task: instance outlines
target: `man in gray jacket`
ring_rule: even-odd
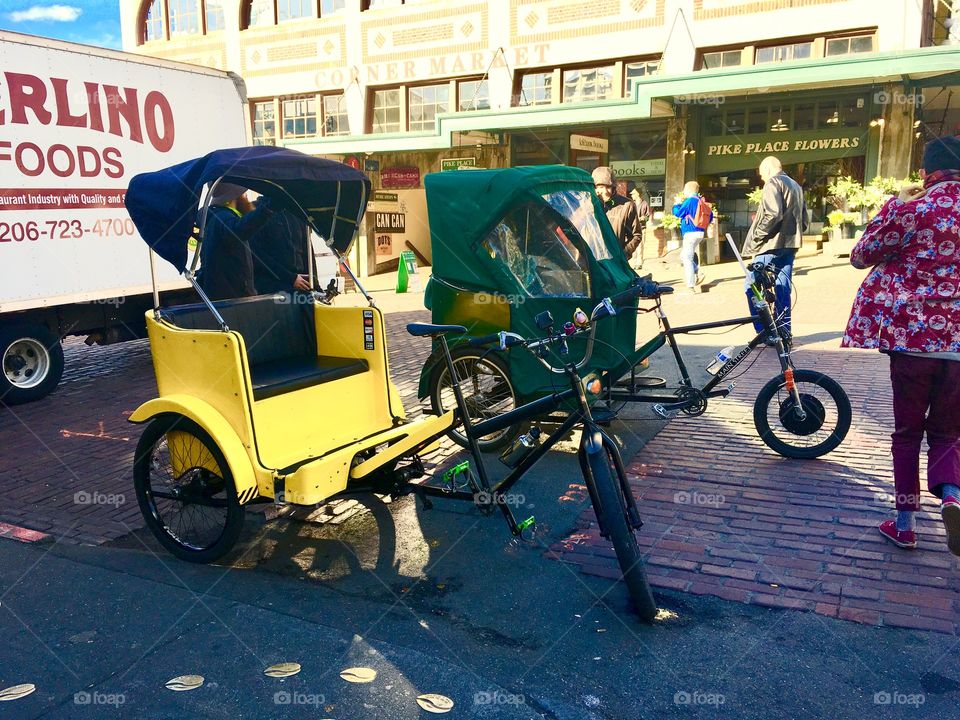
[[[783,171],[779,159],[768,155],[760,164],[759,173],[764,183],[761,203],[746,238],[743,248],[743,255],[754,255],[753,262],[761,262],[773,265],[776,270],[776,292],[775,313],[781,330],[789,342],[791,335],[791,306],[792,272],[795,256],[802,243],[802,236],[807,226],[807,212],[802,188]],[[754,317],[758,317],[752,298],[752,294],[748,286],[747,295],[751,313]],[[756,322],[757,332],[763,328]]]

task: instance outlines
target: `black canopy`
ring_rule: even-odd
[[[344,254],[351,244],[370,193],[370,179],[361,172],[341,163],[311,156],[292,150],[267,146],[255,146],[214,151],[203,157],[153,172],[140,174],[132,178],[125,200],[126,207],[142,238],[160,256],[175,266],[181,273],[185,269],[188,255],[187,244],[196,224],[201,192],[205,184],[217,181],[239,185],[267,195],[286,197],[286,205],[293,208],[335,250]]]

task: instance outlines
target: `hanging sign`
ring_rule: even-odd
[[[476,157],[460,157],[458,158],[441,158],[440,163],[441,171],[449,171],[469,167],[476,167]]]
[[[385,168],[380,171],[380,180],[382,188],[391,189],[416,188],[420,186],[420,171],[418,167],[414,166],[401,166],[399,167]]]
[[[391,257],[393,254],[392,239],[392,235],[388,234],[376,234],[376,256],[384,256]]]
[[[372,199],[375,202],[384,202],[395,203],[399,201],[399,197],[397,193],[380,191],[374,191]]]
[[[658,159],[652,159],[621,161],[614,161],[609,164],[616,176],[623,177],[665,176],[666,161],[665,157]]]
[[[383,232],[390,233],[405,233],[405,213],[397,212],[376,212],[374,219],[374,231],[377,233]]]
[[[609,143],[607,139],[589,136],[574,134],[570,134],[570,149],[607,154]]]

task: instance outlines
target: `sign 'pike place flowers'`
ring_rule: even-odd
[[[766,156],[775,154],[784,164],[789,163],[828,159],[866,154],[867,130],[856,128],[846,132],[826,131],[794,132],[790,131],[738,136],[734,134],[703,138],[702,155],[700,170],[705,173],[754,167]]]

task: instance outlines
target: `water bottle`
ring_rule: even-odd
[[[712,375],[716,375],[720,370],[734,354],[736,347],[734,346],[727,346],[718,353],[715,359],[711,364],[707,366],[706,371]]]
[[[514,468],[521,464],[526,457],[540,444],[541,431],[539,427],[534,427],[527,433],[522,435],[515,440],[513,444],[509,447],[501,454],[500,459],[503,464],[510,468]]]

